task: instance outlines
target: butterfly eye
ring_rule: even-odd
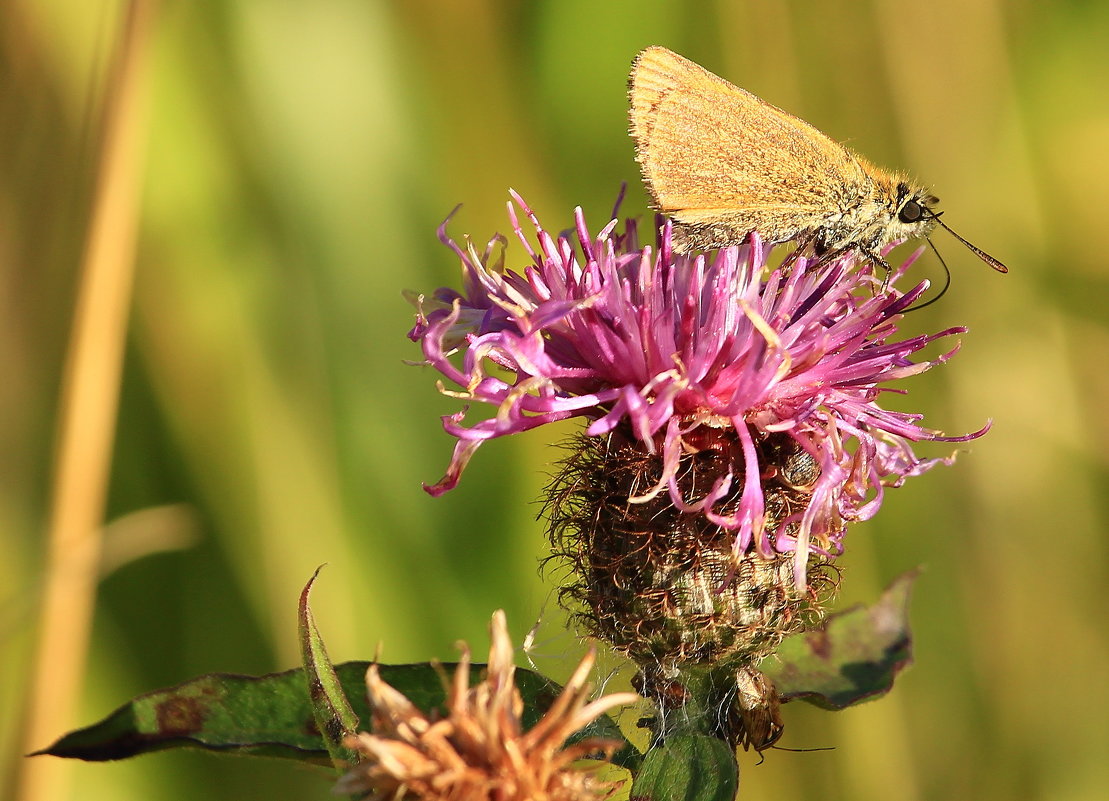
[[[920,220],[923,215],[923,208],[916,200],[909,200],[903,205],[898,214],[898,219],[903,223],[912,223]]]

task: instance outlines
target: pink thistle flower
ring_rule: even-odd
[[[464,248],[447,236],[445,220],[438,237],[460,258],[464,291],[438,290],[433,301],[423,300],[411,338],[421,344],[425,358],[455,389],[440,388],[446,395],[493,406],[494,416],[469,424],[465,408],[443,419],[444,429],[458,440],[446,476],[425,490],[435,496],[453,488],[481,443],[571,417],[585,417],[587,436],[602,437],[619,429],[662,463],[657,483],[627,500],[642,504],[666,493],[673,507],[731,532],[736,554],[755,553],[766,558],[792,552],[796,586],[803,587],[811,550],[829,558],[842,552],[845,522],[870,519],[882,504],[883,490],[955,457],[918,458],[911,445],[923,441],[961,442],[981,436],[989,428],[955,438],[921,425],[922,415],[886,410],[877,402],[889,383],[916,375],[950,359],[959,344],[928,360],[915,356],[928,345],[966,331],[957,326],[929,335],[900,338],[897,320],[928,288],[923,281],[905,293],[893,288],[920,251],[887,276],[875,276],[872,264],[851,254],[826,262],[800,256],[787,268],[768,269],[766,250],[755,235],[750,244],[694,256],[672,252],[670,224],[663,226],[657,248],[638,246],[634,221],[617,234],[615,218],[594,237],[576,208],[574,231],[553,238],[517,194],[511,195],[534,227],[535,247],[523,230],[513,203],[507,205],[512,227],[531,260],[520,271],[503,270],[503,239],[497,236],[481,254],[468,242]],[[783,516],[768,515],[762,481],[777,468],[760,460],[760,445],[773,435],[786,435],[814,462],[817,473],[806,508]],[[735,445],[737,459],[726,459],[704,492],[693,498],[679,477],[683,456],[713,448],[711,443],[726,435]]]

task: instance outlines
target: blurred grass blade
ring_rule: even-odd
[[[311,611],[309,603],[309,595],[312,587],[322,567],[317,569],[301,593],[298,612],[298,624],[303,667],[316,726],[335,765],[347,765],[357,761],[357,755],[342,744],[344,738],[357,732],[359,720],[353,710],[334,668],[327,655],[325,646]]]
[[[630,798],[640,801],[732,801],[736,798],[739,782],[738,764],[733,750],[721,740],[707,735],[684,735],[672,737],[648,751],[631,789]]]
[[[762,661],[759,669],[771,678],[782,700],[799,698],[822,708],[837,710],[883,695],[891,689],[896,675],[911,663],[911,633],[909,628],[908,609],[910,590],[919,570],[913,570],[896,579],[877,602],[870,606],[858,605],[828,618],[823,628],[786,637],[775,656]]]
[[[44,591],[26,715],[25,742],[32,748],[69,724],[85,673],[101,549],[101,532],[109,478],[132,290],[147,128],[147,102],[151,52],[155,36],[156,0],[132,0],[123,8],[121,32],[105,77],[96,183],[67,352],[58,419],[58,451],[52,480]],[[66,796],[68,780],[64,766],[40,762],[22,764],[15,794],[26,801],[44,801]]]

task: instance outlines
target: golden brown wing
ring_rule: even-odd
[[[836,208],[843,185],[860,186],[867,178],[852,153],[813,126],[739,88],[677,54],[658,46],[646,49],[636,58],[630,78],[631,130],[643,176],[658,209],[685,223],[702,226],[719,220],[757,230],[772,240],[796,236],[798,219],[816,222],[831,208]]]

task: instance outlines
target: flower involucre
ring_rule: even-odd
[[[768,269],[760,240],[703,255],[677,255],[671,251],[669,223],[663,228],[656,248],[638,246],[634,221],[618,234],[615,218],[594,238],[577,208],[574,232],[552,238],[517,194],[511,195],[533,224],[538,247],[531,245],[510,202],[509,221],[532,262],[519,271],[503,271],[503,239],[497,236],[481,254],[470,242],[464,249],[439,228],[440,239],[460,257],[464,292],[440,288],[432,301],[424,299],[411,338],[421,343],[425,360],[457,388],[443,393],[494,407],[493,417],[465,425],[466,408],[443,419],[445,430],[458,439],[446,476],[427,491],[436,496],[454,487],[474,451],[485,441],[578,415],[588,420],[585,436],[628,444],[655,464],[626,483],[627,504],[647,504],[655,499],[728,535],[733,553],[773,560],[790,553],[797,589],[804,589],[810,553],[829,559],[842,552],[845,523],[870,518],[881,505],[883,489],[955,458],[918,458],[910,443],[927,440],[966,441],[988,430],[952,438],[920,425],[922,415],[885,410],[876,402],[886,383],[921,373],[953,356],[958,344],[929,360],[911,358],[932,342],[966,331],[958,326],[929,335],[898,338],[897,319],[928,289],[925,281],[904,293],[894,288],[915,256],[887,276],[875,276],[872,264],[851,254],[823,262],[800,255],[786,268]],[[766,484],[775,481],[787,487],[801,487],[803,494],[774,493]]]
[[[620,784],[602,781],[591,772],[573,767],[572,762],[601,752],[610,757],[621,741],[592,737],[568,746],[565,740],[613,707],[634,703],[640,699],[635,693],[617,693],[586,703],[590,688],[585,681],[593,663],[593,653],[587,654],[550,708],[533,728],[523,732],[521,722],[523,701],[514,681],[513,651],[503,611],[497,610],[490,623],[491,641],[486,679],[470,687],[470,652],[465,646],[456,671],[447,689],[447,715],[441,719],[425,717],[407,698],[382,680],[375,664],[367,672],[367,690],[373,713],[371,730],[347,738],[344,744],[360,753],[364,760],[344,775],[334,789],[337,794],[367,793],[373,801],[416,799],[432,801],[483,801],[490,799],[541,801],[588,801],[609,796]]]

